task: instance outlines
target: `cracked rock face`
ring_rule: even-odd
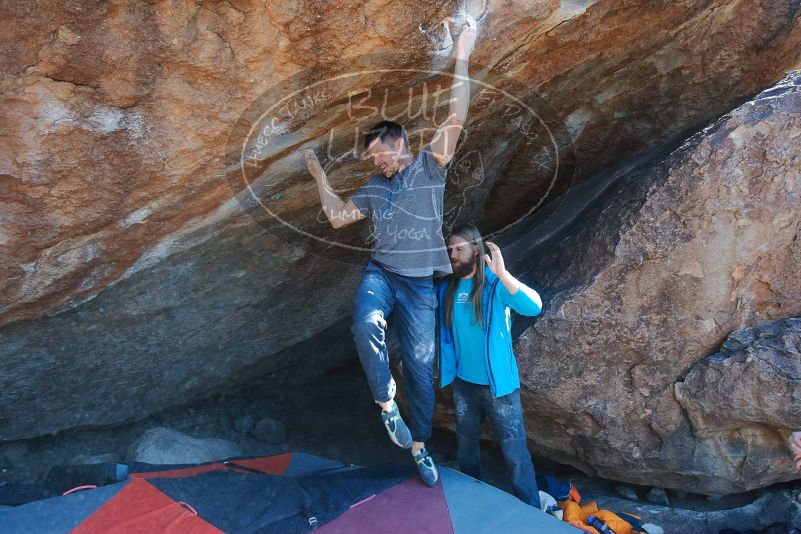
[[[794,429],[801,428],[801,318],[788,318],[764,323],[732,332],[722,346],[719,352],[699,361],[675,387],[676,396],[689,415],[697,434],[711,435],[739,430],[750,425],[767,425],[779,428]]]
[[[801,73],[797,73],[711,124],[673,150],[660,150],[573,189],[556,212],[529,221],[529,229],[503,235],[513,267],[526,273],[525,279],[544,293],[545,314],[531,325],[519,320],[517,348],[530,439],[534,450],[602,476],[630,482],[696,492],[721,494],[743,491],[798,477],[786,448],[785,437],[801,424],[798,397],[800,363],[797,319],[781,319],[801,315]],[[774,321],[763,325],[731,332],[763,321]]]
[[[0,441],[33,437],[80,425],[114,424],[235,387],[258,374],[299,383],[353,356],[346,322],[360,270],[355,263],[332,261],[304,240],[289,242],[251,211],[244,213],[226,177],[226,145],[264,92],[286,80],[313,83],[355,57],[393,56],[387,63],[365,66],[447,70],[453,38],[444,21],[474,15],[481,25],[472,74],[501,88],[513,85],[546,102],[571,140],[571,176],[578,183],[616,162],[657,145],[715,117],[777,80],[801,59],[798,3],[792,0],[732,1],[687,0],[641,4],[619,0],[578,1],[430,3],[421,1],[378,5],[344,1],[327,8],[311,3],[230,1],[226,2],[19,2],[3,4],[0,112],[4,126],[0,150]],[[500,229],[524,213],[546,185],[532,169],[530,153],[520,138],[507,138],[503,119],[476,99],[458,157],[473,168],[471,154],[482,154],[490,180],[465,199],[465,184],[449,183],[445,208],[464,202],[465,214],[488,230]],[[328,133],[346,123],[333,103],[291,124],[252,173],[278,187],[282,215],[305,222],[318,216],[319,200],[298,156],[303,147],[323,149]],[[663,370],[655,361],[630,370],[633,389],[657,397],[650,375],[667,390],[675,365]],[[374,91],[395,90],[390,108],[400,109],[406,89],[421,84],[422,75],[370,79]],[[727,330],[753,318],[745,302],[735,322],[711,309],[698,312],[719,341]],[[782,284],[758,287],[759,309],[788,313]],[[367,176],[357,162],[340,172],[343,181],[357,183]],[[589,464],[604,464],[579,446],[567,453]],[[677,367],[689,367],[692,351],[712,349],[704,336]],[[620,342],[644,344],[645,330]],[[738,287],[757,284],[746,269]],[[595,262],[591,247],[575,262]],[[688,261],[688,281],[702,272]],[[594,418],[584,414],[578,422],[597,428]],[[704,220],[697,205],[687,218]],[[640,454],[654,450],[651,437]],[[707,280],[715,271],[701,264]]]
[[[793,469],[790,457],[783,453],[788,433],[801,427],[801,318],[790,318],[767,322],[732,332],[717,353],[701,360],[693,366],[681,382],[675,384],[675,396],[688,415],[696,439],[707,450],[716,451],[727,460],[724,467],[731,471],[748,473],[765,472],[765,476],[781,480],[786,479]],[[764,450],[775,450],[777,458],[766,461]]]

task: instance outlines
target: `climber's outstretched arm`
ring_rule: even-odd
[[[350,198],[346,203],[334,192],[329,183],[326,175],[315,153],[311,150],[307,149],[304,154],[305,163],[310,174],[315,178],[317,185],[323,210],[327,217],[333,228],[338,229],[347,226],[365,218],[364,214],[354,203]]]
[[[438,128],[431,142],[432,152],[437,162],[441,166],[448,164],[454,155],[456,145],[466,118],[469,105],[469,80],[468,67],[469,59],[474,47],[477,33],[475,22],[471,18],[468,23],[464,25],[454,47],[455,67],[450,96],[450,108],[448,117]]]

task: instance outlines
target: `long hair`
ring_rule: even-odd
[[[474,255],[473,259],[476,270],[473,280],[473,285],[469,297],[473,304],[473,322],[483,327],[484,323],[482,308],[482,300],[485,275],[483,266],[485,249],[481,234],[475,226],[467,224],[459,226],[453,229],[448,239],[452,236],[459,237],[471,245]],[[446,295],[444,306],[444,317],[445,323],[448,327],[452,327],[453,304],[457,287],[460,279],[452,273]]]

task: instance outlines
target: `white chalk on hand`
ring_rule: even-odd
[[[467,14],[465,16],[465,21],[470,28],[475,30],[477,27],[477,22],[471,15]]]

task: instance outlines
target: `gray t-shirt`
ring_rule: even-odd
[[[408,166],[390,178],[380,174],[372,175],[366,184],[350,198],[363,215],[372,217],[371,236],[374,240],[372,259],[390,271],[407,276],[440,276],[452,273],[451,266],[442,234],[442,223],[445,181],[449,166],[440,167],[432,155],[430,145],[426,145]]]

